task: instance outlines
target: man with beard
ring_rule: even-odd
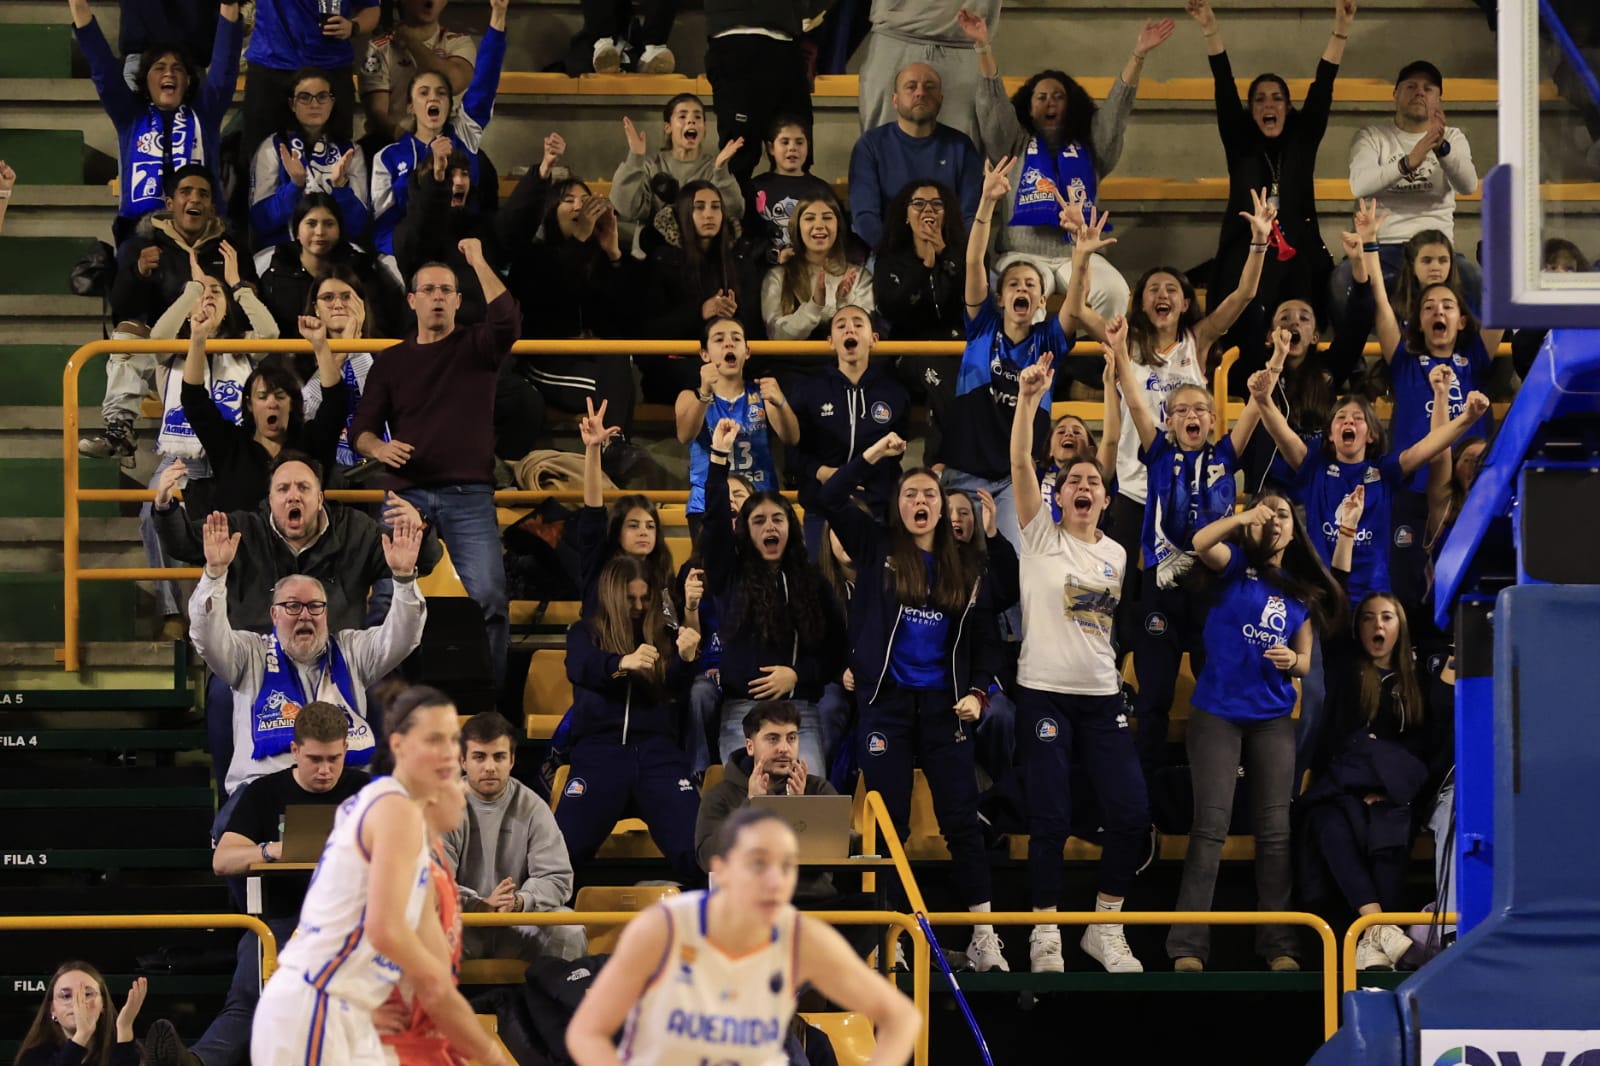
[[[303,706],[315,700],[340,706],[348,720],[349,764],[362,767],[372,761],[376,738],[366,716],[367,688],[397,667],[420,643],[427,607],[416,585],[416,563],[423,532],[409,515],[396,516],[393,536],[383,536],[383,553],[393,577],[394,595],[382,627],[328,632],[328,593],[320,581],[298,573],[281,579],[273,586],[270,634],[258,634],[230,628],[227,599],[228,571],[237,556],[241,533],[230,533],[227,514],[212,512],[203,528],[204,569],[190,602],[190,637],[211,670],[232,689],[234,752],[225,782],[230,795],[252,780],[293,764],[291,745],[295,720]]]
[[[877,247],[883,233],[885,211],[897,193],[908,183],[938,181],[957,191],[965,224],[970,224],[977,209],[982,180],[982,159],[968,135],[937,121],[944,101],[940,76],[932,66],[914,62],[897,73],[891,99],[897,120],[864,132],[852,151],[849,172],[849,203],[853,228],[870,246]]]

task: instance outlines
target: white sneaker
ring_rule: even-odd
[[[1125,938],[1122,924],[1099,924],[1087,926],[1080,942],[1080,949],[1097,961],[1110,973],[1144,973],[1143,965],[1132,952]]]
[[[592,66],[596,74],[613,74],[620,72],[623,55],[622,43],[616,39],[600,38],[595,41]]]
[[[1357,942],[1357,970],[1393,970],[1414,944],[1401,927],[1390,925],[1376,925],[1369,928]]]
[[[1064,969],[1060,932],[1058,926],[1034,926],[1029,938],[1030,971],[1034,973],[1063,973]]]
[[[997,969],[1004,972],[1009,972],[1009,966],[1002,953],[1003,944],[993,931],[981,931],[975,930],[967,950],[968,960],[974,970],[981,973]]]
[[[646,45],[636,66],[639,73],[652,74],[672,74],[675,70],[675,55],[667,45]]]

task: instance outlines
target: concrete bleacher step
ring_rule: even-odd
[[[87,237],[8,236],[0,237],[0,292],[15,295],[55,295],[71,293],[69,282],[71,271],[76,262],[95,248],[95,241]]]
[[[21,182],[28,184],[55,185],[81,185],[83,181],[84,134],[81,128],[14,129],[0,129],[0,156],[19,174]]]
[[[36,406],[59,409],[61,404],[63,367],[75,348],[66,344],[0,344],[0,370],[4,373],[7,385],[3,401],[5,405]],[[79,401],[82,406],[98,406],[103,399],[105,386],[105,359],[90,361],[79,374]]]
[[[72,52],[73,44],[71,28],[65,24],[22,23],[10,25],[0,37],[0,68],[11,78],[50,78],[69,77],[72,72]]]

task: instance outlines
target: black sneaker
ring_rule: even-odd
[[[135,454],[135,437],[131,424],[123,421],[110,421],[101,434],[80,438],[78,449],[81,456],[93,458],[129,458]]]

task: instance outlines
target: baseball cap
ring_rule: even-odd
[[[1431,62],[1424,60],[1416,60],[1409,63],[1401,69],[1395,80],[1396,86],[1409,79],[1416,76],[1421,76],[1432,82],[1442,92],[1442,75],[1438,68]]]

